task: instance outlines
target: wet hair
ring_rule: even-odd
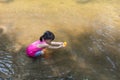
[[[42,39],[46,40],[51,39],[49,40],[54,40],[55,39],[55,35],[50,31],[46,31],[40,38],[40,41],[44,40]]]

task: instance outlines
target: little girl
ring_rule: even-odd
[[[57,49],[63,47],[64,47],[64,46],[63,42],[52,42],[55,38],[55,36],[52,32],[48,31],[46,31],[40,38],[40,40],[38,40],[30,44],[26,49],[26,54],[30,57],[34,57],[32,58],[37,57],[43,55],[45,53],[44,49],[47,48]]]

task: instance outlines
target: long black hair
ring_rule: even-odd
[[[40,41],[44,40],[42,39],[47,40],[47,39],[54,40],[55,39],[55,35],[50,31],[46,31],[40,38]]]

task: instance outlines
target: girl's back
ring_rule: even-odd
[[[33,57],[34,57],[34,56],[36,52],[41,50],[45,48],[39,48],[37,47],[39,43],[40,44],[45,44],[45,42],[43,40],[42,42],[39,40],[36,41],[32,43],[26,48],[26,52],[28,56]]]

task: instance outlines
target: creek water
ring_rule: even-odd
[[[61,0],[32,0],[0,0],[0,80],[119,80],[120,78],[120,36],[119,38],[120,32],[120,1],[118,0]],[[68,43],[67,47],[59,49],[54,50],[48,49],[47,53],[46,58],[42,57],[37,59],[33,59],[26,56],[25,51],[26,46],[38,39],[47,29],[55,33],[56,38],[55,41],[65,41]]]

